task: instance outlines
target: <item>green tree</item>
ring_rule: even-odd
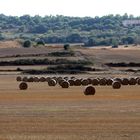
[[[43,39],[42,41],[41,39],[37,41],[37,45],[43,45],[44,47],[45,43]]]
[[[69,50],[70,46],[69,44],[64,44],[64,50]]]
[[[32,44],[30,40],[26,40],[25,42],[24,40],[23,46],[24,48],[28,48],[31,47],[31,43]]]
[[[0,40],[4,40],[5,38],[0,32]]]

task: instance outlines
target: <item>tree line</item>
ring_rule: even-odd
[[[109,15],[101,17],[82,17],[84,18],[76,17],[71,17],[59,15],[55,16],[48,16],[42,17],[38,15],[32,17],[28,15],[20,16],[22,17],[12,16],[8,16],[1,14],[0,15],[0,40],[13,39],[19,38],[22,39],[30,39],[31,41],[42,40],[46,43],[83,43],[87,46],[95,46],[104,45],[109,46],[107,45],[139,44],[140,42],[140,30],[139,26],[130,26],[126,27],[121,23],[125,20],[134,19],[140,19],[140,17],[134,17],[133,15],[129,15],[125,14],[123,16],[119,15]]]

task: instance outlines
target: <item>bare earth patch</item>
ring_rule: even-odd
[[[17,48],[21,47],[21,44],[16,40],[12,41],[11,40],[7,41],[0,41],[0,48]]]

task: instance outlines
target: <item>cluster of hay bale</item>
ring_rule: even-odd
[[[19,88],[20,90],[24,90],[28,89],[27,81],[28,82],[47,82],[48,84],[48,86],[54,86],[58,85],[63,88],[69,88],[71,86],[85,86],[84,93],[86,95],[94,95],[96,91],[94,86],[112,86],[113,89],[119,89],[122,87],[120,86],[135,85],[140,85],[140,77],[121,78],[97,78],[93,77],[87,78],[77,78],[73,76],[71,77],[66,77],[68,76],[63,77],[59,76],[59,77],[54,76],[52,77],[39,77],[35,76],[35,77],[30,76],[32,77],[23,76],[25,77],[17,76],[16,79],[18,82],[22,82],[19,84]]]

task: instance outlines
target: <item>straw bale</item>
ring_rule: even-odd
[[[99,78],[99,85],[104,86],[107,84],[107,80],[105,78],[101,78],[100,80]]]
[[[40,77],[39,81],[42,82],[46,82],[47,81],[45,77]]]
[[[121,84],[124,85],[128,85],[129,83],[129,79],[125,78],[121,79]]]
[[[112,86],[113,80],[112,78],[108,78],[107,80],[106,78],[106,83],[109,87],[111,84]]]
[[[28,82],[28,77],[24,76],[26,77],[23,77],[22,81],[27,82]]]
[[[92,79],[92,83],[90,84],[94,85],[98,85],[99,84],[99,80],[97,78],[93,78],[95,79]]]
[[[69,88],[70,84],[68,83],[70,82],[64,81],[61,83],[61,87],[64,88]]]
[[[28,82],[34,82],[34,78],[33,77],[29,77],[28,80]]]
[[[87,79],[83,79],[81,82],[82,85],[85,86],[89,85],[89,80]]]
[[[54,79],[52,79],[48,81],[48,86],[56,86],[57,83],[56,82]]]
[[[138,79],[137,80],[137,84],[140,85],[140,78]]]
[[[75,79],[74,81],[74,85],[77,86],[81,86],[81,80],[79,79]]]
[[[74,86],[74,80],[71,79],[69,80],[68,81],[70,85],[70,86]]]
[[[16,81],[19,81],[17,82],[22,81],[22,77],[21,76],[17,76],[16,79]]]
[[[113,81],[112,85],[113,89],[120,89],[121,87],[121,83],[117,81]]]
[[[19,89],[21,90],[25,90],[29,87],[28,86],[26,82],[21,82],[19,85]]]
[[[34,77],[34,82],[39,82],[40,78],[36,77]]]
[[[87,95],[94,95],[96,91],[94,87],[92,86],[87,86],[84,90],[84,94]]]
[[[137,84],[137,80],[134,78],[129,78],[129,85],[136,85]]]

